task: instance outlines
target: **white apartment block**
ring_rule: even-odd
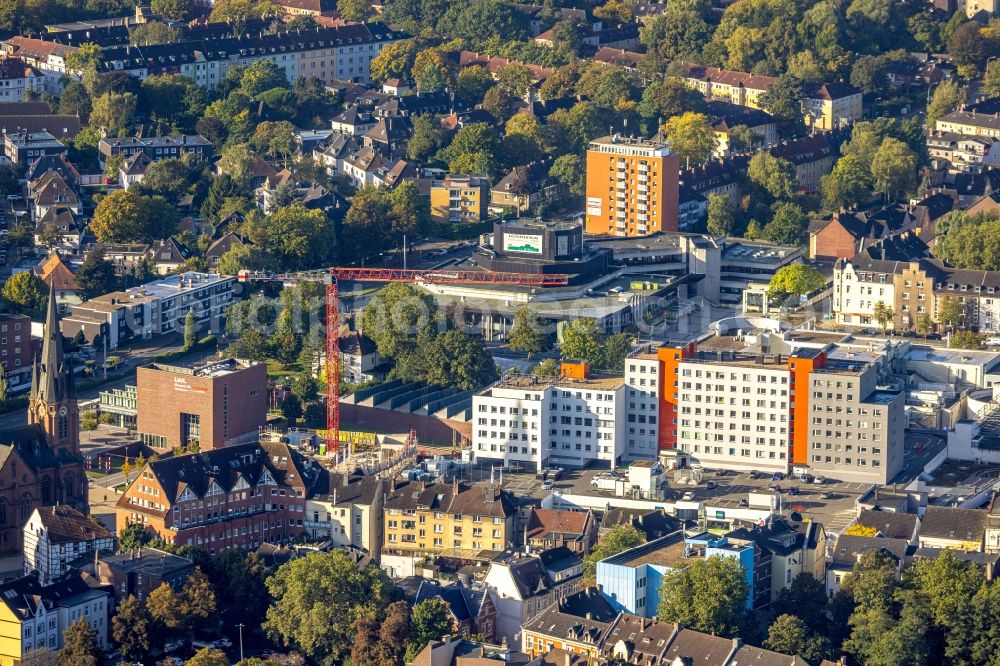
[[[790,461],[790,371],[784,358],[768,356],[725,356],[720,353],[716,362],[702,357],[685,359],[678,365],[678,448],[690,454],[695,461],[706,467],[752,471],[787,472]]]
[[[658,453],[660,374],[659,361],[655,350],[644,351],[627,358],[625,365],[626,402],[625,447],[623,456],[626,461],[645,460],[656,460]]]
[[[605,461],[614,466],[624,454],[624,433],[615,422],[625,414],[625,382],[620,378],[585,378],[524,376],[516,375],[505,378],[473,397],[473,417],[472,448],[477,459],[495,461],[504,466],[526,467],[540,470],[548,466],[583,467],[596,461]]]
[[[833,284],[833,310],[838,324],[857,327],[878,327],[873,316],[875,305],[881,301],[891,308],[895,302],[895,291],[893,279],[899,265],[905,266],[907,262],[900,262],[884,260],[866,260],[862,263],[846,262],[834,269]]]

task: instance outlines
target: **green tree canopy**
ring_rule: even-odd
[[[33,318],[41,318],[46,308],[49,290],[45,283],[31,271],[23,271],[14,274],[5,282],[0,293],[5,301],[17,311]]]
[[[661,620],[680,623],[693,629],[726,637],[733,637],[739,634],[743,625],[749,591],[746,575],[738,559],[731,557],[713,556],[692,563],[685,568],[672,570],[665,574],[660,591],[660,603],[657,614]]]
[[[514,351],[527,353],[530,359],[530,354],[546,351],[552,347],[552,337],[540,331],[540,325],[537,317],[530,308],[524,307],[517,311],[507,339],[509,347]]]
[[[775,273],[768,285],[768,293],[772,298],[784,299],[790,296],[801,296],[826,287],[827,280],[819,271],[803,263],[792,263],[781,268]]]
[[[311,659],[319,661],[326,659],[338,660],[349,654],[352,637],[351,626],[354,618],[367,614],[379,614],[388,604],[392,585],[383,571],[372,566],[359,570],[352,559],[343,551],[335,550],[329,553],[317,552],[292,560],[278,568],[267,581],[267,588],[274,600],[267,613],[263,628],[272,639],[285,646],[293,647]]]
[[[631,524],[621,524],[614,527],[602,536],[584,559],[584,577],[587,582],[596,580],[597,563],[602,560],[645,543],[646,535]]]

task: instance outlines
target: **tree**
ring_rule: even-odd
[[[399,666],[403,663],[408,644],[412,645],[411,640],[412,631],[411,624],[411,610],[408,602],[401,600],[392,603],[386,610],[385,617],[378,632],[379,644],[378,652],[381,664],[388,666]],[[451,629],[450,615],[447,629]],[[407,662],[413,661],[407,658]]]
[[[854,154],[847,154],[840,158],[836,163],[831,173],[821,178],[821,189],[823,204],[826,208],[831,210],[860,203],[871,189],[872,175],[859,156]]]
[[[950,339],[949,346],[953,348],[957,348],[975,350],[981,350],[985,348],[985,336],[971,331],[961,330],[955,332]]]
[[[123,136],[133,124],[138,97],[132,93],[123,93],[107,92],[94,100],[89,120],[89,126],[97,130],[106,136]]]
[[[932,316],[927,312],[923,312],[918,315],[915,322],[915,327],[917,332],[926,338],[929,333],[933,331],[934,327],[934,322]]]
[[[181,600],[171,586],[165,582],[148,594],[146,601],[146,608],[153,626],[157,629],[156,634],[163,637],[182,630],[188,625],[188,619],[184,613]]]
[[[1000,219],[993,213],[970,216],[958,211],[947,214],[940,219],[934,252],[935,256],[954,267],[978,270],[1000,270],[1000,223]]]
[[[463,69],[458,73],[456,83],[456,99],[466,105],[471,106],[482,102],[485,95],[495,84],[492,75],[484,66],[474,65]]]
[[[427,370],[427,382],[437,384],[454,386],[463,390],[477,390],[497,380],[498,376],[495,363],[480,337],[469,335],[458,329],[451,329],[438,336],[430,347],[426,358]]]
[[[723,194],[714,193],[709,195],[707,214],[707,229],[710,234],[721,236],[728,236],[732,234],[735,226],[735,216],[733,208],[727,195]]]
[[[508,336],[508,346],[514,351],[527,353],[530,361],[531,354],[546,351],[552,347],[551,337],[541,332],[537,317],[529,308],[525,307],[518,310],[516,314]]]
[[[966,92],[955,79],[947,79],[939,83],[936,88],[926,111],[926,122],[928,127],[933,129],[939,117],[955,110],[965,99]]]
[[[849,536],[858,536],[873,537],[878,535],[878,529],[874,527],[865,526],[858,523],[854,523],[842,532],[842,535]]]
[[[560,375],[560,363],[554,359],[546,358],[541,361],[531,369],[531,374],[536,376],[545,377],[555,377]]]
[[[415,605],[411,615],[411,624],[413,631],[413,639],[414,647],[419,651],[431,641],[439,640],[445,635],[451,633],[452,625],[450,611],[447,605],[440,598],[432,598]]]
[[[272,158],[281,158],[287,166],[290,157],[296,149],[296,129],[289,121],[264,121],[257,126],[251,139],[251,143],[256,150]]]
[[[196,316],[193,309],[189,309],[184,321],[183,340],[184,338],[184,349],[191,349],[197,343],[198,337],[198,324]]]
[[[892,307],[880,300],[874,304],[872,315],[872,319],[876,321],[881,327],[885,331],[892,322],[894,317],[894,312]]]
[[[598,542],[584,559],[584,579],[591,585],[596,579],[596,571],[597,563],[602,560],[635,547],[639,546],[646,542],[645,534],[631,524],[621,524],[614,527],[600,538]]]
[[[876,187],[885,193],[887,201],[892,201],[900,194],[907,192],[916,185],[917,156],[903,141],[890,137],[886,137],[874,155],[871,166],[872,175]]]
[[[196,625],[202,625],[216,613],[216,597],[214,588],[202,569],[196,566],[182,588],[181,601],[184,614],[190,622]]]
[[[518,98],[506,89],[499,86],[492,86],[484,95],[482,102],[482,108],[499,120],[505,120],[514,114],[518,105]]]
[[[47,304],[49,290],[43,281],[30,271],[24,271],[13,274],[4,284],[0,293],[5,301],[13,306],[19,312],[35,318],[42,316]]]
[[[791,584],[780,589],[772,605],[772,611],[775,616],[786,614],[794,615],[803,619],[812,631],[822,633],[826,631],[829,620],[827,614],[827,596],[824,582],[818,580],[811,574],[807,572],[802,572],[792,579]]]
[[[418,90],[428,92],[435,92],[444,90],[453,86],[454,76],[454,69],[443,50],[436,48],[430,48],[420,51],[415,57],[411,73]]]
[[[992,59],[986,67],[985,73],[983,78],[982,89],[992,96],[1000,94],[1000,61]]]
[[[153,12],[171,20],[181,21],[187,18],[191,13],[193,9],[193,2],[190,0],[151,0],[150,7]]]
[[[350,656],[351,664],[359,666],[375,665],[380,663],[381,644],[379,634],[380,625],[378,619],[369,615],[365,615],[356,619],[352,624],[351,631],[354,638],[351,645]]]
[[[96,638],[97,634],[90,627],[85,618],[80,618],[66,629],[63,634],[64,645],[59,652],[59,666],[97,666],[100,653]]]
[[[279,408],[282,413],[292,426],[303,414],[303,408],[302,403],[298,397],[293,394],[288,394],[280,401]]]
[[[387,45],[382,50],[370,63],[370,75],[373,80],[384,81],[394,78],[399,79],[405,79],[410,72],[417,52],[417,44],[415,40],[400,40]]]
[[[843,579],[841,589],[852,595],[857,608],[861,613],[869,610],[885,610],[890,608],[897,585],[895,578],[898,566],[892,556],[881,550],[872,550],[864,553],[857,561],[849,574]]]
[[[670,571],[664,575],[660,593],[658,616],[661,620],[680,623],[695,630],[727,637],[733,637],[739,634],[743,622],[749,591],[746,575],[738,559],[731,557],[713,556],[692,563],[687,567]]]
[[[640,41],[650,50],[667,60],[693,60],[698,58],[711,37],[712,29],[706,20],[709,16],[708,2],[698,2],[669,3],[662,15],[644,20],[640,32]]]
[[[971,666],[977,664],[987,664],[995,666],[997,653],[1000,648],[1000,623],[996,622],[1000,615],[1000,585],[994,581],[988,584],[982,584],[971,598],[956,615],[954,628],[947,632],[945,654],[947,663],[960,664]]]
[[[285,70],[270,60],[264,59],[258,59],[243,71],[240,81],[240,88],[249,98],[254,98],[266,91],[276,88],[290,88],[290,84],[285,73]]]
[[[827,281],[823,274],[810,266],[802,263],[793,263],[780,268],[772,277],[768,286],[769,297],[784,300],[790,296],[796,297],[811,293],[826,287]]]
[[[860,607],[851,615],[850,622],[852,629],[851,637],[844,643],[843,650],[867,666],[917,666],[928,663],[928,646],[927,635],[930,628],[927,608],[915,594],[903,592],[900,596],[902,602],[898,614],[887,608],[877,607],[867,609]]]
[[[799,205],[791,202],[779,202],[773,208],[772,220],[766,224],[762,232],[762,236],[765,240],[779,244],[796,245],[801,243],[806,232],[807,218]]]
[[[185,663],[185,666],[229,666],[230,662],[224,651],[219,649],[206,647],[199,650]]]
[[[347,21],[362,22],[370,20],[374,15],[374,11],[369,0],[338,0],[337,5],[337,10],[341,17]]]
[[[718,139],[710,119],[706,114],[686,112],[680,115],[672,117],[663,125],[663,131],[674,151],[688,167],[693,162],[696,165],[704,163],[716,149],[718,144]]]
[[[278,568],[265,582],[274,602],[268,609],[263,628],[272,639],[285,646],[293,646],[306,656],[317,661],[327,659],[338,660],[347,655],[352,638],[351,628],[354,617],[378,614],[387,606],[392,585],[384,573],[375,566],[359,570],[353,561],[344,551],[336,550],[328,553],[318,552],[294,559]]]
[[[70,80],[65,86],[59,100],[59,112],[62,114],[79,115],[81,123],[86,123],[89,117],[92,107],[92,97],[80,81]]]
[[[576,154],[565,154],[555,159],[549,171],[549,177],[565,186],[570,193],[575,196],[580,196],[584,193],[585,183],[585,162]]]
[[[691,87],[681,78],[669,77],[660,81],[656,81],[650,84],[644,89],[641,100],[637,108],[640,115],[647,119],[668,118],[687,112],[703,113],[707,107],[703,94]]]
[[[965,304],[956,298],[950,297],[944,297],[938,304],[938,322],[946,326],[951,327],[958,326],[963,322],[966,313]]]
[[[579,318],[570,321],[562,330],[562,341],[560,346],[563,357],[573,359],[589,361],[593,365],[600,365],[603,352],[601,345],[601,337],[596,320],[589,318]]]
[[[230,22],[233,26],[233,35],[241,35],[245,30],[247,21],[252,18],[261,18],[277,14],[279,10],[275,4],[267,0],[262,1],[256,0],[218,0],[212,4],[211,21],[216,22]]]
[[[800,656],[810,663],[816,663],[828,657],[831,651],[831,647],[828,640],[811,632],[804,621],[795,615],[785,614],[777,617],[770,626],[768,632],[768,638],[763,645],[769,649],[785,654]]]
[[[168,236],[175,231],[178,218],[176,208],[171,206],[160,196],[147,197],[128,190],[116,190],[104,197],[96,207],[90,229],[100,242],[111,243],[134,242],[147,242]]]
[[[794,165],[782,158],[777,158],[767,151],[762,151],[755,154],[748,164],[747,175],[750,181],[762,188],[776,199],[789,199],[794,195],[797,185]]]
[[[282,208],[266,218],[266,222],[258,227],[255,240],[260,247],[270,253],[285,270],[294,270],[303,269],[319,265],[328,258],[334,242],[333,226],[321,210],[311,210],[297,203]]]
[[[112,619],[112,637],[124,657],[134,660],[144,654],[150,649],[149,624],[149,613],[135,596],[131,595],[118,604],[115,615]]]
[[[801,124],[803,115],[802,110],[802,101],[805,97],[804,87],[801,81],[787,74],[783,74],[757,99],[760,107],[783,121],[786,126],[797,127]]]
[[[949,54],[953,56],[957,64],[977,68],[984,65],[993,48],[989,41],[983,36],[981,27],[975,21],[969,21],[956,28],[948,40],[947,49]]]
[[[147,540],[147,535],[145,529],[141,523],[131,523],[119,531],[118,536],[118,541],[120,550],[125,551],[135,550],[144,545]]]
[[[429,114],[422,114],[412,119],[412,134],[410,140],[407,144],[407,155],[410,159],[423,162],[431,158],[442,146],[444,142],[443,132],[435,117]]]
[[[250,626],[258,625],[263,621],[269,601],[267,590],[265,586],[266,565],[258,554],[237,548],[230,548],[220,552],[212,561],[210,575],[217,593],[217,605],[221,610],[225,623],[231,626],[241,621]]]

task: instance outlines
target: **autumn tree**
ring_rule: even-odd
[[[806,264],[797,262],[781,267],[772,277],[768,286],[768,294],[773,298],[784,300],[790,296],[795,297],[811,293],[826,287],[827,281],[823,274]]]
[[[31,271],[23,271],[14,274],[6,280],[0,293],[5,302],[11,305],[19,312],[35,318],[41,317],[45,311],[49,290],[45,283]]]
[[[150,648],[149,626],[150,622],[149,614],[143,604],[135,596],[131,595],[118,604],[116,611],[111,623],[113,639],[125,657],[134,660],[144,655]]]
[[[100,651],[97,642],[97,633],[91,629],[86,619],[82,617],[70,625],[63,633],[63,646],[59,652],[59,666],[95,666],[99,663]]]
[[[677,154],[686,165],[698,165],[704,163],[716,149],[718,144],[718,139],[710,119],[706,114],[686,112],[680,115],[672,117],[663,125],[663,131],[669,142],[673,152]]]

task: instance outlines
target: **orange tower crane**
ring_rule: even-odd
[[[525,286],[559,286],[568,284],[568,274],[539,274],[431,269],[426,270],[331,267],[326,269],[293,273],[277,273],[243,270],[238,273],[238,281],[242,283],[261,282],[281,282],[286,285],[301,282],[322,282],[325,286],[326,326],[326,353],[325,357],[327,425],[326,443],[328,452],[338,452],[340,443],[340,389],[339,380],[341,368],[339,349],[339,299],[338,284],[342,281],[389,283],[416,283]]]

